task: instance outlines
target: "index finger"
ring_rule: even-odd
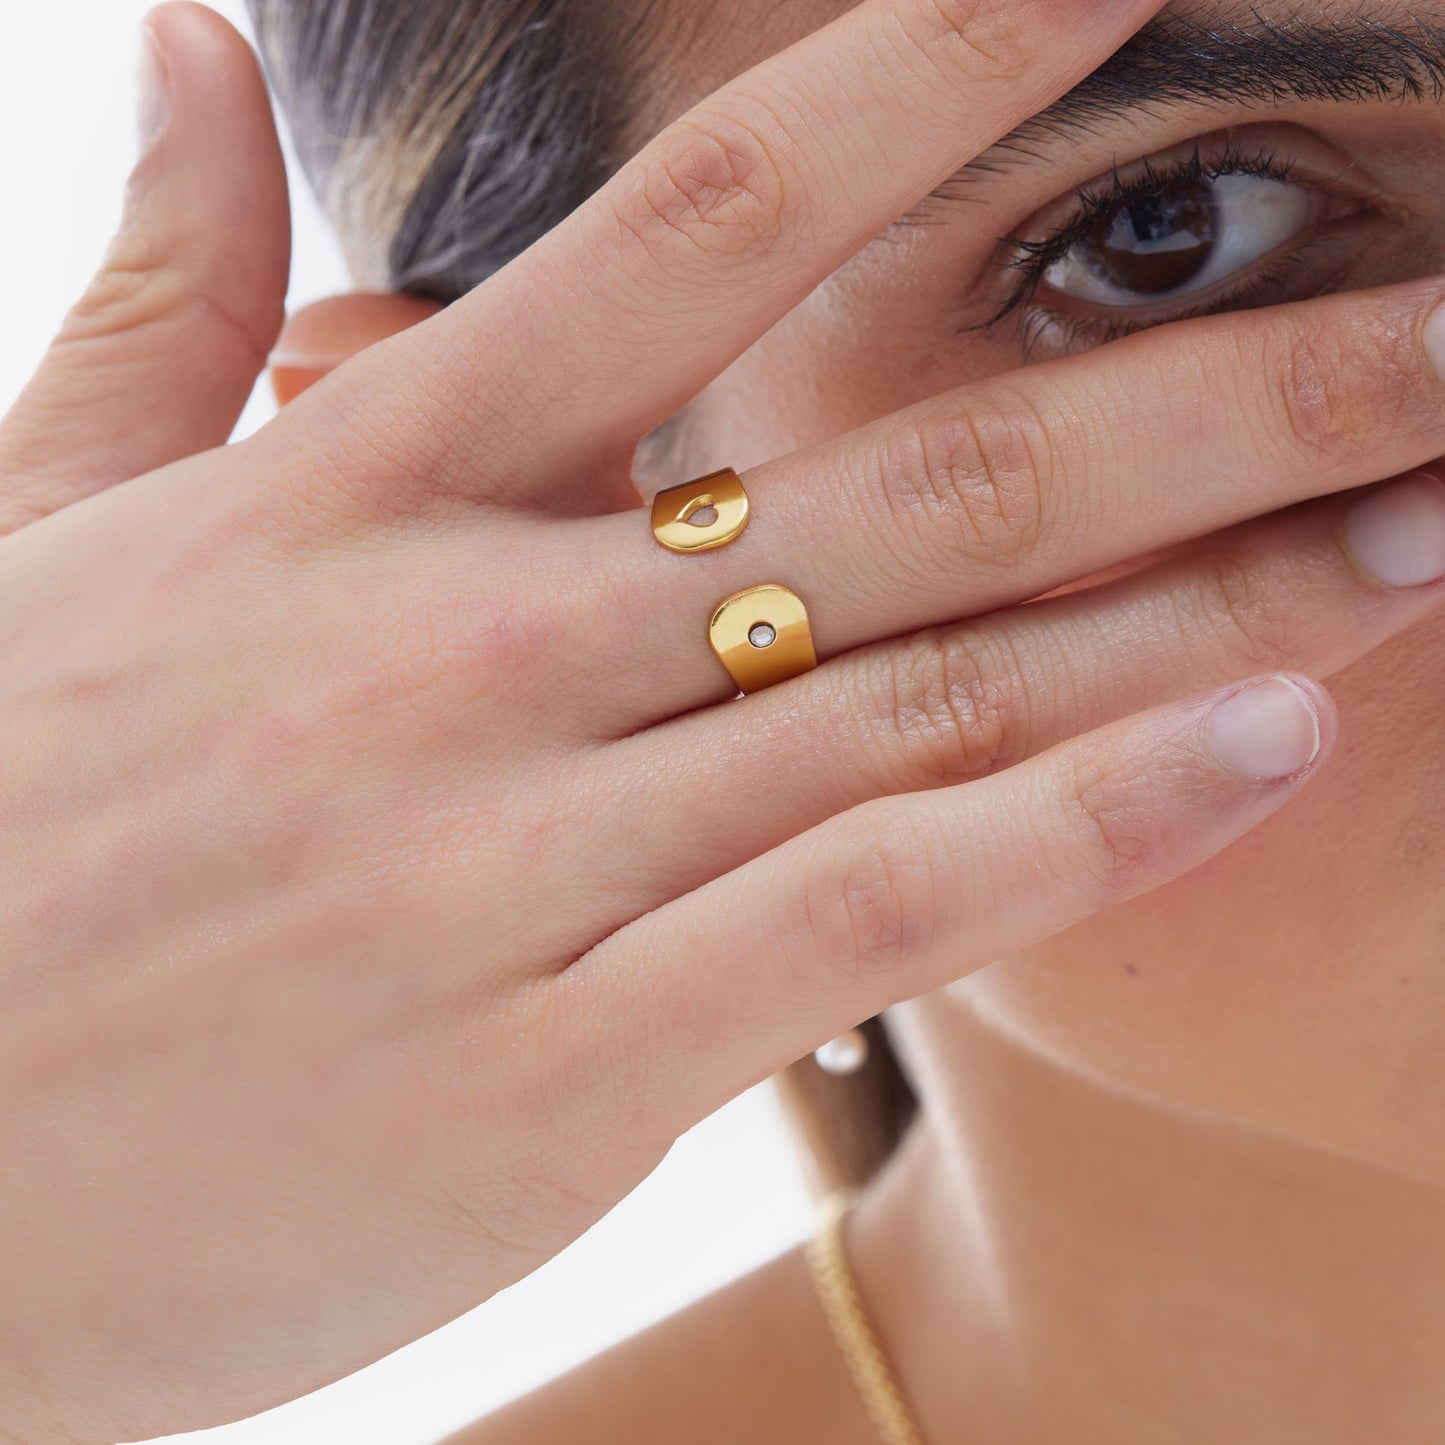
[[[392,425],[428,427],[427,457],[442,484],[504,501],[590,511],[605,504],[598,461],[629,460],[635,441],[670,417],[853,254],[962,166],[1058,97],[1103,61],[1163,0],[866,0],[838,20],[750,70],[671,125],[570,218],[473,294],[398,344],[411,348],[405,373],[422,380],[404,397],[394,385],[369,404],[374,435],[378,400]]]

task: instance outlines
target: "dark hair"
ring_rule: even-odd
[[[358,285],[452,301],[486,279],[574,210],[617,168],[629,118],[619,101],[645,84],[654,32],[650,0],[588,4],[581,0],[248,0],[266,66],[305,170],[341,239]],[[867,1182],[894,1151],[917,1112],[918,1101],[879,1018],[866,1024],[871,1060],[861,1073],[841,1079],[824,1073],[808,1055],[775,1080],[790,1121],[812,1156],[814,1192]]]

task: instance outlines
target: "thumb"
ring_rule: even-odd
[[[97,277],[68,317],[36,375],[0,427],[0,535],[99,490],[226,441],[244,407],[282,323],[290,253],[289,205],[284,164],[260,67],[245,40],[223,18],[195,3],[171,3],[153,12],[142,29],[142,154],[129,184],[124,218]]]

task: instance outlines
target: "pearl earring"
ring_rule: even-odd
[[[854,1074],[864,1067],[869,1057],[868,1039],[861,1029],[855,1028],[824,1045],[816,1051],[814,1056],[818,1066],[831,1075],[844,1076]]]

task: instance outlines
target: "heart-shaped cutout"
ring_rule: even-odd
[[[719,515],[717,507],[716,498],[708,493],[691,500],[682,510],[678,518],[679,522],[700,528],[710,527],[716,523]]]

